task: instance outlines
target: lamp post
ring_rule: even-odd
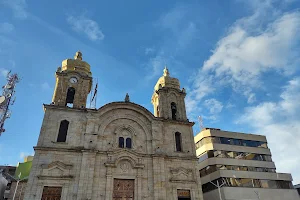
[[[218,188],[219,196],[220,200],[222,200],[222,197],[220,188],[227,183],[224,181],[224,179],[221,180],[223,180],[221,186],[219,183],[219,180],[217,180],[217,184],[214,183],[210,181],[209,182],[214,185],[214,186]],[[207,166],[206,169],[207,170],[211,167],[209,166]]]
[[[220,180],[217,180],[217,184],[214,183],[210,181],[210,183],[214,185],[214,186],[218,188],[219,196],[220,200],[222,200],[222,197],[220,188],[224,185],[225,185],[225,184],[224,180],[220,186],[219,181]]]
[[[21,171],[20,174],[19,174],[17,179],[10,175],[11,174],[6,173],[6,175],[7,175],[11,178],[15,180],[17,182],[14,192],[12,200],[15,200],[15,197],[19,183],[19,182],[24,180],[28,178],[28,176],[21,179],[20,180],[21,175]]]

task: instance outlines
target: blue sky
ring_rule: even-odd
[[[300,149],[300,75],[299,71],[300,61],[300,14],[299,10],[300,0],[233,0],[229,1],[213,0],[202,0],[180,1],[171,0],[159,1],[77,1],[70,0],[58,1],[0,0],[0,85],[5,83],[5,75],[9,69],[19,74],[22,79],[17,86],[17,100],[12,109],[12,117],[6,121],[5,127],[7,131],[0,137],[0,164],[16,164],[23,159],[24,155],[32,154],[37,141],[43,116],[42,104],[51,102],[55,81],[54,72],[64,59],[73,57],[77,49],[82,51],[84,60],[90,63],[94,78],[99,82],[97,108],[109,102],[123,100],[127,91],[132,101],[146,107],[152,112],[151,98],[156,81],[162,74],[163,69],[166,63],[172,76],[179,78],[182,87],[187,88],[186,104],[190,120],[197,121],[197,116],[202,115],[204,126],[220,128],[224,130],[261,134],[266,135],[279,172],[291,172],[296,183],[300,183],[300,157],[298,153]],[[195,134],[200,130],[197,122],[194,127]]]

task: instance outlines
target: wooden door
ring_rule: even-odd
[[[182,189],[178,190],[177,191],[178,200],[191,200],[190,194],[190,190],[180,190]]]
[[[114,179],[113,194],[113,200],[134,200],[134,180],[122,179]]]
[[[41,200],[59,200],[61,199],[62,187],[50,187],[46,186],[43,188],[43,192]]]

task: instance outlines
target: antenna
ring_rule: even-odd
[[[97,78],[96,83],[94,90],[94,92],[93,94],[93,90],[91,94],[90,107],[91,108],[95,109],[96,107],[97,100],[97,96],[98,92],[97,93],[98,87],[98,80]]]
[[[16,91],[15,90],[16,85],[19,81],[20,79],[17,74],[11,74],[11,71],[8,72],[6,79],[7,79],[7,83],[3,87],[2,96],[0,96],[0,137],[2,133],[5,132],[4,126],[5,120],[11,116],[11,111],[9,110],[9,106],[14,104],[15,100],[14,95]]]
[[[93,92],[93,88],[91,91],[90,99],[90,103],[89,108],[92,108],[92,104]]]
[[[200,128],[200,132],[201,131],[205,128],[203,124],[203,121],[202,116],[198,116],[199,124]]]

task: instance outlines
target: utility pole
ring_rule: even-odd
[[[224,185],[225,185],[225,181],[222,182],[222,184],[219,184],[219,180],[217,180],[217,184],[214,183],[210,181],[210,183],[214,185],[214,186],[218,188],[219,195],[219,199],[222,200],[222,197],[220,188]]]
[[[0,137],[2,133],[5,132],[4,126],[5,120],[11,116],[11,113],[9,109],[9,106],[14,104],[15,100],[14,95],[16,91],[15,92],[15,87],[16,85],[19,81],[20,80],[17,74],[11,74],[10,71],[7,75],[6,80],[7,78],[7,83],[2,87],[3,89],[2,94],[0,97]]]

